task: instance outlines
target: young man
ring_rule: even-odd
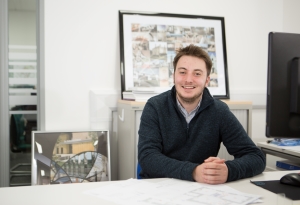
[[[212,63],[208,54],[199,47],[192,45],[179,50],[173,62],[174,68],[174,85],[172,89],[149,99],[145,106],[142,114],[139,132],[138,155],[138,160],[142,170],[139,175],[143,178],[155,178],[164,177],[180,179],[212,184],[218,184],[253,176],[261,173],[265,168],[266,161],[264,155],[255,145],[249,137],[239,122],[229,109],[225,103],[212,97],[207,88],[210,78],[210,74]],[[234,160],[228,161],[216,158],[222,141],[230,154],[234,156]]]

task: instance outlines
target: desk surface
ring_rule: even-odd
[[[280,152],[288,154],[295,156],[300,157],[300,152],[295,150],[289,149],[288,147],[284,146],[280,146],[273,144],[265,142],[258,142],[257,145],[258,147],[262,147],[268,149]]]
[[[42,205],[65,204],[86,204],[91,205],[95,204],[110,205],[114,204],[114,203],[97,198],[96,197],[83,194],[84,191],[97,188],[101,186],[108,185],[112,183],[118,183],[118,181],[113,181],[109,182],[99,182],[76,184],[52,185],[42,185],[22,187],[10,187],[0,188],[0,204],[14,204],[18,205],[23,204],[37,205],[44,204]],[[269,204],[277,204],[277,195],[262,188],[256,186],[249,181],[251,180],[277,180],[284,175],[291,172],[298,172],[296,171],[275,171],[273,172],[265,172],[257,176],[228,183],[226,185],[239,191],[244,192],[249,194],[253,194],[262,196],[263,203],[259,203],[260,205]],[[155,182],[159,181],[162,179],[151,179],[146,181]],[[294,201],[293,204],[300,204],[300,201]]]
[[[265,154],[268,154],[283,158],[290,160],[294,162],[300,163],[300,152],[298,148],[293,150],[292,149],[297,147],[290,147],[293,148],[291,149],[288,147],[284,146],[280,146],[272,144],[265,142],[258,142],[257,145]],[[298,147],[300,146],[296,146]]]

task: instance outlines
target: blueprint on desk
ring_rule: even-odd
[[[174,179],[168,179],[158,182],[151,182],[143,180],[130,179],[128,180],[122,181],[104,186],[94,189],[85,191],[84,193],[90,195],[114,202],[114,203],[123,205],[127,204],[136,205],[152,205],[156,204],[165,205],[179,205],[183,204],[187,205],[204,204],[210,205],[221,204],[240,205],[254,203],[260,196],[240,192],[225,185],[211,185]]]

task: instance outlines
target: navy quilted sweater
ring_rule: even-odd
[[[238,120],[232,113],[224,102],[213,98],[206,87],[204,91],[201,104],[199,109],[189,124],[188,124],[178,108],[176,102],[176,92],[174,86],[172,89],[149,99],[144,108],[141,118],[139,131],[138,154],[138,160],[142,169],[140,176],[143,178],[158,178],[163,177],[174,178],[193,181],[192,174],[196,166],[204,162],[204,160],[211,156],[217,156],[222,141],[229,153],[234,156],[234,160],[225,162],[228,168],[228,182],[253,176],[261,173],[265,168],[266,159],[262,152],[256,146],[249,137]]]

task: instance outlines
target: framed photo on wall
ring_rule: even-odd
[[[111,181],[110,160],[110,145],[109,130],[90,130],[88,131],[61,131],[57,132],[35,131],[32,132],[32,166],[31,164],[32,172],[32,185],[62,184],[71,183],[79,183],[90,182],[107,181]]]
[[[170,89],[173,85],[173,58],[175,57],[177,49],[192,44],[196,45],[207,51],[212,60],[213,64],[212,70],[210,76],[211,80],[208,87],[212,95],[217,98],[224,99],[229,99],[229,93],[225,34],[225,23],[223,17],[200,16],[191,15],[159,13],[124,11],[119,11],[120,43],[120,57],[121,79],[122,92],[134,91],[141,92],[150,92],[148,91],[162,92]]]

